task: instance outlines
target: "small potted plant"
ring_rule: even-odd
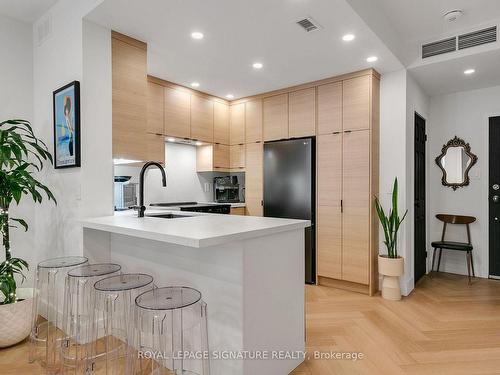
[[[377,197],[375,197],[375,205],[378,216],[384,232],[384,243],[387,249],[387,255],[379,254],[378,261],[378,269],[380,274],[383,275],[382,288],[382,297],[389,300],[401,300],[401,292],[399,278],[404,274],[404,259],[398,255],[397,242],[398,231],[407,214],[407,210],[401,219],[398,212],[398,181],[396,177],[394,184],[392,194],[392,207],[387,217]]]
[[[31,197],[35,203],[42,203],[42,193],[55,202],[55,198],[50,190],[33,176],[34,173],[40,171],[46,161],[52,162],[52,157],[43,141],[36,138],[29,122],[25,120],[8,120],[0,123],[0,233],[5,254],[5,259],[0,265],[0,347],[5,347],[13,345],[25,339],[29,334],[31,327],[32,289],[17,288],[16,276],[22,283],[25,279],[24,272],[29,270],[28,262],[20,258],[13,257],[11,253],[10,230],[19,226],[23,227],[27,232],[29,226],[24,219],[9,217],[9,209],[14,201],[18,204],[25,195]]]

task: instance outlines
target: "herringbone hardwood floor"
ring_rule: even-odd
[[[466,277],[435,272],[432,277],[424,277],[409,297],[397,302],[387,301],[378,296],[372,298],[354,293],[316,286],[307,287],[307,349],[310,356],[313,351],[360,352],[365,356],[360,360],[317,360],[310,358],[295,370],[291,375],[369,374],[400,375],[404,374],[423,375],[500,374],[500,281],[477,279],[469,286]]]
[[[477,279],[469,286],[465,277],[441,273],[423,279],[409,297],[397,302],[385,301],[380,296],[370,297],[355,293],[319,286],[306,286],[307,318],[307,347],[309,359],[295,370],[291,375],[352,375],[357,374],[380,375],[445,375],[500,374],[500,281]],[[23,343],[14,347],[0,350],[0,375],[41,374],[41,369],[37,364],[29,365],[27,361],[27,345]],[[314,351],[327,352],[354,352],[363,354],[363,358],[356,361],[346,359],[314,360]]]

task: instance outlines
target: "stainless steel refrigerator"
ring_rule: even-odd
[[[311,220],[312,226],[305,229],[305,282],[311,284],[315,283],[316,275],[315,204],[315,138],[302,138],[289,140],[266,142],[264,148],[264,216],[272,217]]]

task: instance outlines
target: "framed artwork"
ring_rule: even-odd
[[[74,81],[53,92],[53,107],[54,129],[54,167],[58,169],[62,168],[81,167],[80,146],[80,85],[78,81]]]

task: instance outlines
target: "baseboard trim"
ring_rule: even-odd
[[[347,281],[328,278],[329,277],[318,276],[318,284],[324,286],[350,291],[364,294],[369,295],[369,287],[370,286],[366,285]]]

